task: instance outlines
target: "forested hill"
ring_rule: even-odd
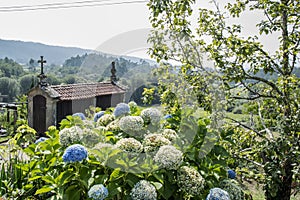
[[[4,40],[0,39],[0,58],[4,58],[6,57],[10,58],[19,63],[23,64],[28,63],[31,58],[35,60],[39,59],[39,56],[43,55],[46,56],[47,63],[52,64],[61,65],[67,59],[73,56],[80,55],[92,52],[92,50],[70,47],[55,46],[47,45],[39,43],[32,42],[28,42],[9,40]]]

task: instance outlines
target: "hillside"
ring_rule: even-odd
[[[3,58],[7,57],[12,59],[19,63],[28,63],[31,58],[35,60],[39,59],[40,55],[44,55],[49,65],[50,64],[54,64],[61,65],[67,59],[73,56],[80,55],[92,52],[92,50],[70,47],[54,46],[42,44],[41,43],[29,42],[9,40],[4,40],[0,39],[0,58]]]

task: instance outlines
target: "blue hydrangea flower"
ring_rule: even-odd
[[[164,116],[164,119],[168,119],[172,118],[172,115],[170,114],[168,114]]]
[[[100,118],[106,113],[103,111],[101,111],[94,114],[94,122],[97,122],[99,118]]]
[[[226,191],[219,188],[214,188],[210,190],[210,192],[207,197],[206,200],[230,200],[229,194]]]
[[[92,186],[88,192],[88,196],[94,200],[101,200],[105,199],[108,195],[108,191],[106,187],[101,184],[97,184],[97,185]]]
[[[126,115],[130,113],[130,108],[128,104],[124,103],[119,103],[115,108],[113,113],[115,117],[118,117]]]
[[[230,169],[226,172],[228,172],[228,176],[229,178],[234,179],[236,178],[236,174],[235,171],[234,171]]]
[[[86,118],[84,114],[82,113],[75,113],[71,116],[77,116],[81,118],[81,120],[85,120]]]
[[[41,137],[35,141],[35,144],[37,144],[44,141],[48,139],[49,138],[43,137]]]
[[[75,162],[79,161],[79,162],[87,158],[88,153],[85,147],[79,144],[75,144],[70,146],[65,150],[65,151],[63,155],[63,161],[66,162]]]

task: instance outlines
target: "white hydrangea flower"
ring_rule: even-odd
[[[119,132],[121,130],[119,124],[119,120],[117,120],[119,119],[115,120],[109,123],[106,128],[107,128],[108,131]]]
[[[120,139],[116,144],[116,147],[122,150],[127,152],[140,153],[143,151],[143,147],[141,143],[137,140],[133,138],[124,138]]]
[[[113,121],[114,121],[115,118],[114,115],[110,114],[105,114],[100,118],[99,118],[97,122],[97,126],[106,126]]]
[[[97,143],[93,149],[100,150],[104,148],[116,149],[115,148],[115,146],[111,144],[107,143],[105,143],[99,142],[101,143]]]
[[[204,180],[203,178],[197,170],[191,167],[185,166],[184,166],[179,169],[177,178],[178,180],[177,182],[179,187],[181,191],[183,191],[188,194],[191,195],[196,196],[194,195],[199,195],[204,186]]]
[[[124,116],[126,117],[122,117],[119,122],[119,126],[121,130],[127,133],[130,132],[136,132],[142,130],[144,122],[142,118],[139,116]]]
[[[166,138],[171,141],[174,141],[178,136],[176,132],[177,131],[175,131],[171,129],[165,129],[162,131],[162,135]]]
[[[238,186],[238,182],[237,182],[234,180],[224,180],[220,183],[220,187],[224,190],[227,191],[230,197],[230,200],[238,200],[242,199],[243,195],[243,191],[242,191],[241,187]]]
[[[147,124],[158,124],[160,121],[162,117],[162,114],[158,109],[154,108],[149,108],[142,110],[141,115],[141,116],[143,119],[146,125]]]
[[[169,145],[171,144],[171,142],[163,136],[160,134],[149,134],[145,136],[143,143],[144,148],[145,152],[149,152],[157,150],[160,146]]]
[[[130,195],[133,200],[156,200],[157,198],[157,193],[155,187],[149,182],[145,180],[142,180],[137,183],[136,183],[131,191]]]
[[[95,125],[93,121],[89,120],[83,120],[83,127],[91,129],[95,127]]]
[[[181,164],[183,160],[183,153],[179,150],[174,147],[175,146],[169,145],[164,145],[166,146],[161,146],[158,151],[154,157],[154,160],[160,167],[168,169],[177,169]]]
[[[86,128],[82,130],[84,131],[83,132],[82,143],[86,145],[84,146],[91,147],[92,147],[99,142],[100,138],[99,134],[92,129]]]
[[[67,146],[77,143],[81,143],[81,141],[83,137],[83,132],[81,128],[77,126],[72,126],[74,127],[66,128],[62,129],[59,133],[59,137],[60,143],[61,145],[66,147]]]

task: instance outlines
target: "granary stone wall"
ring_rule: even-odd
[[[49,94],[42,89],[38,87],[36,87],[30,91],[28,95],[28,123],[30,127],[34,127],[33,122],[34,117],[33,116],[34,114],[33,109],[34,107],[33,102],[33,98],[38,95],[40,95],[46,98],[46,106],[45,110],[46,114],[46,128],[52,125],[56,125],[56,102],[59,100],[49,96]]]

